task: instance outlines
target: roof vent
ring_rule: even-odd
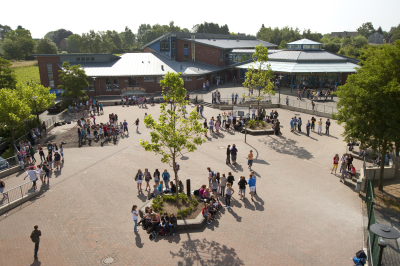
[[[208,40],[210,40],[209,38]]]
[[[144,61],[141,62],[144,63]]]
[[[238,42],[239,42],[239,39],[235,40]]]
[[[147,62],[150,64],[150,61]]]
[[[164,70],[164,65],[161,65],[161,68],[163,72]]]
[[[215,39],[212,41],[217,41]]]

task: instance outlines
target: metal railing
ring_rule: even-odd
[[[375,266],[378,262],[379,250],[378,239],[379,237],[373,233],[370,229],[371,225],[375,224],[376,220],[375,221],[374,207],[373,186],[373,185],[368,175],[367,186],[366,198],[365,200],[367,207],[368,227],[367,225],[368,235],[368,243],[367,245],[369,256],[367,256],[369,261],[369,265]]]
[[[4,194],[1,196],[5,196],[0,200],[0,207],[13,202],[19,199],[26,197],[29,191],[30,192],[31,191],[32,183],[32,181],[29,181],[25,183],[11,189],[2,193]]]

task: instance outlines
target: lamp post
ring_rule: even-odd
[[[37,121],[38,125],[40,125],[39,116],[37,108],[37,100],[38,96],[33,96],[32,99],[34,100],[35,104],[36,113],[37,117]]]
[[[95,86],[95,81],[97,77],[92,77],[93,81],[93,85],[95,93],[95,96],[97,96],[97,94]]]
[[[382,265],[382,261],[383,249],[387,246],[386,242],[383,238],[392,239],[396,239],[400,237],[400,232],[394,228],[386,225],[376,223],[370,226],[370,230],[376,235],[380,237],[379,238],[378,244],[380,248],[379,257],[377,266],[381,266]]]

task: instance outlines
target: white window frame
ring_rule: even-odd
[[[163,78],[163,76],[159,77],[157,77],[156,80],[157,83],[160,84],[160,82]]]
[[[185,76],[185,81],[192,81],[192,76]]]
[[[154,82],[154,77],[144,77],[144,82]]]
[[[198,80],[200,80],[204,79],[204,75],[200,75],[202,76],[198,76],[197,79]]]

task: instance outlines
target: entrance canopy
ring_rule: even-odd
[[[336,62],[324,63],[312,63],[304,62],[306,63],[291,62],[287,62],[267,61],[271,65],[271,69],[275,72],[294,73],[339,73],[343,72],[350,73],[355,73],[360,66],[353,63],[347,62],[340,62],[334,63]],[[241,69],[247,69],[252,66],[257,70],[258,66],[252,62],[235,67]],[[265,64],[263,70],[268,70]]]

